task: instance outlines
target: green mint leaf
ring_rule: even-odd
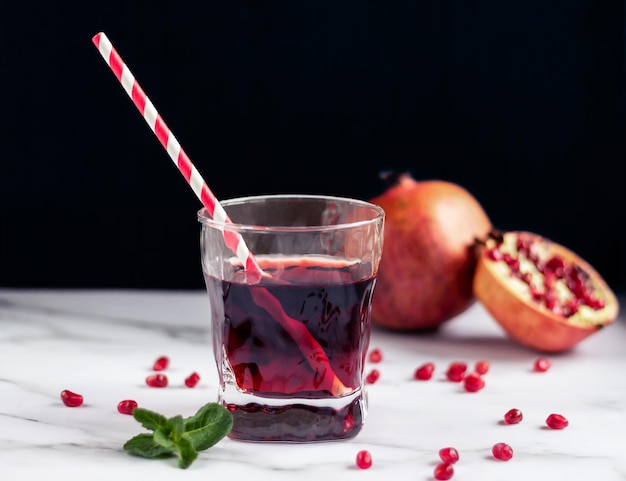
[[[167,420],[168,426],[170,429],[170,438],[176,442],[182,435],[184,430],[184,423],[183,419],[181,415],[177,415]]]
[[[154,431],[153,438],[154,442],[171,452],[175,451],[176,444],[175,440],[174,440],[170,430],[160,429],[156,429],[158,430]]]
[[[185,419],[179,415],[172,417],[168,419],[161,414],[141,408],[135,408],[132,416],[146,428],[152,430],[153,434],[143,433],[132,438],[125,443],[124,449],[133,454],[149,458],[163,457],[176,454],[179,459],[178,466],[183,469],[188,468],[198,456],[198,451],[207,449],[215,444],[229,433],[232,428],[233,422],[232,414],[219,403],[208,403],[199,409],[195,415]]]
[[[183,469],[187,469],[198,456],[196,449],[194,449],[192,442],[186,438],[183,437],[178,440],[176,449],[179,459],[178,466]]]
[[[144,428],[154,431],[158,429],[163,429],[168,425],[168,421],[166,417],[158,413],[142,408],[137,407],[133,411],[133,416],[137,421],[141,423]]]
[[[190,440],[195,450],[200,451],[205,450],[216,444],[230,432],[233,424],[232,414],[224,407],[218,403],[208,403],[200,408],[194,415],[184,420],[184,432],[183,437]]]
[[[137,435],[127,441],[124,445],[124,449],[134,455],[141,456],[147,458],[153,458],[162,457],[173,454],[171,449],[166,448],[156,442],[155,441],[152,434],[144,433]]]

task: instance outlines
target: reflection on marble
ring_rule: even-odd
[[[43,480],[51,477],[77,480],[120,479],[240,479],[305,481],[309,479],[432,480],[440,447],[455,446],[460,454],[453,480],[557,480],[600,479],[605,481],[626,479],[626,319],[623,315],[616,323],[581,343],[571,352],[549,356],[553,366],[546,374],[531,371],[537,354],[511,342],[479,304],[452,320],[434,335],[402,335],[373,329],[371,347],[381,348],[383,361],[366,369],[379,368],[381,378],[369,387],[369,411],[365,427],[354,440],[303,445],[244,443],[225,439],[207,451],[187,470],[177,469],[175,460],[147,460],[128,455],[121,447],[126,440],[144,430],[132,417],[117,413],[117,402],[134,398],[141,406],[170,415],[191,415],[204,403],[215,400],[217,377],[210,348],[207,300],[203,292],[81,291],[39,291],[0,289],[0,479]],[[467,394],[461,385],[444,380],[444,369],[452,360],[473,363],[483,358],[492,362],[483,391]],[[170,356],[169,388],[149,389],[144,382],[154,360],[162,354]],[[507,463],[491,458],[491,445],[502,440],[514,447],[514,458]],[[64,388],[84,394],[85,404],[78,408],[66,408],[58,396]],[[436,363],[435,375],[431,381],[413,381],[413,370],[426,360]],[[564,414],[571,424],[563,431],[545,429],[545,418],[552,412]],[[355,455],[361,448],[371,451],[374,465],[366,471],[355,468]],[[502,414],[514,407],[521,409],[525,417],[519,425],[503,425]],[[199,372],[202,380],[194,390],[185,387],[182,380],[193,371]]]

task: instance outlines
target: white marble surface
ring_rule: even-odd
[[[115,408],[121,399],[135,399],[141,406],[170,415],[192,415],[200,405],[215,399],[217,378],[210,349],[205,292],[69,291],[33,291],[0,289],[0,479],[41,480],[52,478],[79,480],[117,479],[186,480],[196,479],[312,480],[432,480],[440,447],[455,446],[461,455],[452,480],[561,480],[600,479],[604,481],[626,479],[626,317],[585,341],[570,353],[548,356],[553,366],[546,374],[531,371],[538,354],[511,343],[479,304],[451,321],[435,336],[400,335],[373,329],[371,347],[381,348],[384,358],[376,367],[382,372],[379,381],[369,387],[369,414],[362,432],[351,441],[302,445],[244,443],[225,439],[201,454],[188,470],[177,469],[175,460],[148,460],[128,455],[121,447],[126,440],[144,430],[131,416],[119,414]],[[472,364],[482,358],[492,362],[483,391],[467,394],[460,385],[443,380],[446,364],[459,360]],[[150,389],[143,384],[154,360],[161,354],[170,356],[170,388]],[[502,440],[514,448],[514,458],[507,463],[491,458],[491,445]],[[85,404],[79,408],[66,408],[58,397],[64,388],[84,394]],[[416,366],[428,360],[437,366],[432,381],[421,382],[411,379]],[[545,429],[544,420],[552,411],[565,415],[571,424],[563,431]],[[502,415],[513,406],[522,410],[525,419],[519,425],[502,425]],[[370,450],[374,465],[368,470],[356,469],[354,459],[360,449]],[[196,369],[203,378],[195,389],[184,388],[183,378]]]

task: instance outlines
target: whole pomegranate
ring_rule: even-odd
[[[480,204],[466,189],[454,183],[441,180],[416,181],[410,173],[385,172],[380,176],[391,185],[381,194],[370,201],[385,210],[384,247],[372,303],[372,322],[381,327],[397,330],[434,330],[447,320],[467,309],[473,302],[472,281],[476,265],[475,239],[485,237],[492,228],[490,220]]]
[[[481,253],[475,275],[473,288],[476,297],[511,338],[526,346],[539,351],[556,352],[567,350],[615,320],[619,310],[618,300],[608,285],[594,268],[572,251],[537,234],[521,231],[500,233],[493,232],[486,241]]]

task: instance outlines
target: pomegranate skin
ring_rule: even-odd
[[[373,324],[383,328],[402,331],[435,331],[441,324],[467,309],[475,300],[472,290],[472,281],[476,265],[475,242],[477,238],[484,238],[492,228],[490,220],[479,202],[464,188],[457,184],[441,180],[416,181],[408,172],[397,176],[397,182],[381,194],[369,201],[382,207],[385,213],[384,247],[372,302],[371,320]]]
[[[488,240],[479,258],[473,285],[475,296],[503,329],[511,339],[535,351],[556,353],[568,350],[602,328],[611,324],[618,315],[619,305],[616,296],[596,270],[584,260],[567,248],[534,233],[518,231],[504,233],[504,238],[517,239],[521,235],[544,244],[550,256],[558,255],[567,262],[577,266],[587,273],[594,286],[596,294],[604,300],[604,307],[592,313],[588,311],[581,320],[554,313],[533,299],[501,265],[489,258],[488,251],[494,244],[495,240]]]

